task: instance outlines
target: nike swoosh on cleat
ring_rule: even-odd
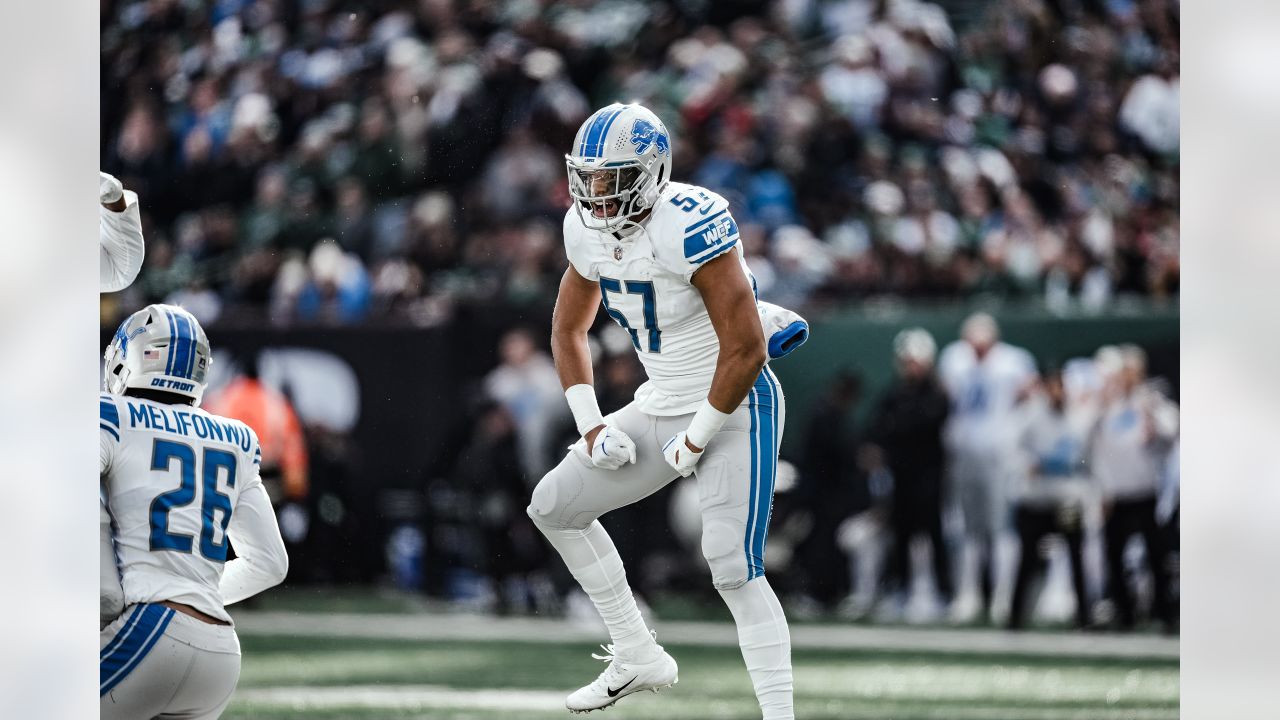
[[[631,684],[639,676],[634,676],[630,681],[616,689],[611,688],[607,688],[607,692],[609,697],[616,697],[620,692]]]

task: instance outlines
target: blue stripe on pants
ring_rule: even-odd
[[[138,621],[145,607],[144,605],[136,605],[130,614],[128,619],[110,643],[100,651],[100,661],[113,652],[122,643],[133,627]]]
[[[141,612],[136,609],[130,619],[133,626],[126,631],[124,627],[112,642],[115,646],[110,653],[100,659],[100,696],[104,696],[125,679],[132,670],[143,660],[162,635],[175,611],[160,605],[146,604],[140,606]],[[116,639],[123,638],[117,645]]]
[[[748,580],[764,575],[764,551],[772,502],[778,445],[778,433],[779,407],[776,385],[771,373],[766,369],[760,375],[749,394],[751,421],[750,441],[751,449],[751,484],[746,531],[744,542],[748,567]]]

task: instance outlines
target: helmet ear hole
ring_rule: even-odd
[[[660,166],[658,171],[657,178],[657,186],[661,187],[662,184],[665,178],[665,166]]]

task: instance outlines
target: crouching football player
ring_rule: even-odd
[[[281,582],[287,571],[287,556],[271,506],[258,474],[261,453],[255,433],[244,423],[205,412],[198,408],[212,356],[206,335],[192,314],[172,305],[151,305],[125,319],[105,353],[105,391],[100,397],[101,474],[123,586],[125,611],[100,633],[100,715],[104,719],[137,720],[143,718],[217,718],[229,702],[240,674],[240,645],[225,607]],[[227,563],[228,546],[233,542],[237,558]]]

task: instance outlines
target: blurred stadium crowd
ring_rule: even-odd
[[[1178,292],[1179,3],[1175,0],[814,0],[736,2],[383,0],[104,0],[102,15],[102,167],[141,195],[149,251],[140,280],[107,319],[147,301],[180,302],[204,320],[270,317],[274,323],[442,322],[459,303],[548,299],[564,266],[558,227],[568,202],[562,156],[580,122],[596,107],[618,99],[644,101],[673,129],[676,178],[710,186],[730,199],[764,297],[793,308],[872,295],[958,297],[978,293],[1042,297],[1054,307],[1103,308],[1123,294],[1167,296]]]
[[[557,459],[574,431],[545,342],[552,298],[565,266],[559,228],[569,200],[562,154],[592,109],[616,100],[642,100],[673,130],[674,177],[714,188],[730,200],[762,298],[809,313],[870,297],[968,300],[980,295],[1040,300],[1051,310],[1104,311],[1128,296],[1177,298],[1179,271],[1178,0],[743,0],[739,2],[401,0],[103,0],[102,168],[139,193],[147,244],[143,273],[128,291],[102,297],[104,327],[150,301],[182,304],[209,326],[453,326],[491,306],[528,310],[485,331],[500,336],[495,368],[478,361],[454,382],[482,401],[450,410],[457,426],[439,453],[400,512],[366,493],[351,424],[317,422],[294,410],[299,398],[259,380],[252,358],[211,386],[207,406],[255,423],[293,565],[290,582],[394,582],[444,598],[512,611],[574,612],[576,599],[523,512],[531,486]],[[768,549],[769,571],[796,617],[829,612],[881,621],[996,618],[1012,626],[1045,617],[1087,627],[1151,617],[1176,628],[1177,409],[1167,388],[1146,378],[1141,350],[1110,347],[1056,369],[1044,368],[981,321],[945,350],[922,330],[903,334],[894,349],[898,379],[885,394],[865,398],[857,374],[840,374],[809,414],[789,419],[806,440],[780,479]],[[671,492],[605,516],[639,595],[708,592],[698,547],[697,489],[680,480]],[[597,391],[606,412],[626,404],[643,378],[626,336],[609,323],[594,339]]]

